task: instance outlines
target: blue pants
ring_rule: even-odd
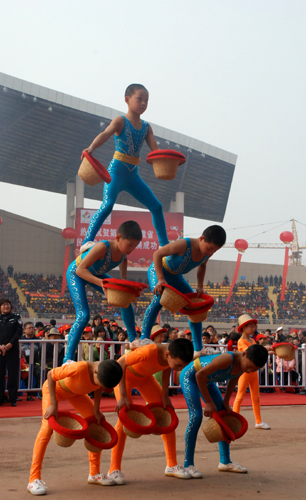
[[[112,177],[111,184],[104,184],[103,199],[101,206],[93,216],[90,222],[83,244],[89,241],[94,241],[96,235],[106,219],[111,212],[120,192],[125,191],[129,193],[148,209],[149,209],[152,215],[153,224],[157,234],[160,246],[163,246],[169,243],[167,235],[165,222],[162,209],[162,205],[155,196],[150,188],[141,178],[138,172],[138,167],[131,171],[129,171],[125,163],[113,159],[110,165],[109,171]]]
[[[76,319],[69,333],[64,361],[70,360],[74,360],[76,350],[84,330],[87,325],[90,318],[90,312],[85,290],[87,284],[99,291],[100,293],[104,293],[102,289],[96,285],[86,281],[76,275],[76,264],[75,260],[69,267],[67,271],[67,280],[68,286],[75,309],[76,313]],[[128,308],[121,310],[122,319],[126,327],[130,342],[132,342],[136,337],[134,310],[131,303]],[[110,275],[106,274],[97,277],[101,279],[112,277]]]
[[[153,296],[153,300],[146,310],[143,322],[142,333],[141,338],[150,338],[151,330],[155,323],[158,315],[163,306],[160,303],[161,295]],[[182,293],[190,293],[194,291],[182,275],[175,275],[170,273],[164,269],[163,271],[165,279],[169,285],[173,287]],[[193,323],[189,321],[189,325],[191,332],[195,351],[199,351],[203,348],[202,339],[202,323]],[[153,263],[148,270],[148,278],[151,292],[153,290],[157,283],[158,282],[154,265]]]
[[[194,464],[194,454],[198,432],[202,421],[203,413],[201,402],[201,397],[205,403],[205,401],[199,389],[196,379],[196,373],[193,362],[183,369],[180,375],[180,384],[188,407],[189,415],[189,420],[185,435],[185,455],[184,468]],[[214,382],[209,382],[207,386],[211,397],[218,411],[224,410],[222,396],[217,386]],[[230,446],[224,441],[219,442],[220,463],[227,464],[231,462],[230,457]]]

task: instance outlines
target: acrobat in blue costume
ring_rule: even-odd
[[[196,374],[198,370],[211,363],[218,355],[208,355],[196,359],[184,368],[180,375],[180,384],[188,407],[189,415],[189,420],[185,435],[185,453],[184,468],[194,464],[194,454],[198,432],[202,421],[203,413],[201,402],[201,398],[205,401],[199,389],[196,379]],[[214,373],[208,376],[208,382],[207,386],[210,395],[218,411],[223,410],[223,397],[215,382],[223,382],[238,377],[240,374],[231,375],[234,362],[234,354],[230,352],[233,358],[230,366],[224,370],[218,370]],[[221,464],[228,464],[231,462],[230,457],[230,446],[223,440],[219,445],[220,460]]]
[[[167,235],[165,222],[161,204],[147,184],[141,178],[138,171],[139,157],[141,148],[149,130],[149,124],[143,120],[141,130],[135,129],[127,118],[123,116],[124,120],[124,125],[121,132],[117,137],[115,134],[115,154],[109,166],[108,170],[112,178],[110,184],[104,184],[103,197],[103,201],[100,208],[93,216],[90,222],[83,244],[89,241],[94,241],[95,237],[97,233],[112,210],[119,193],[125,191],[129,193],[147,208],[149,209],[152,215],[153,224],[157,234],[160,246],[163,246],[169,243]],[[124,157],[124,161],[115,158],[120,158]],[[130,164],[127,156],[131,157]]]
[[[68,360],[74,360],[76,350],[84,330],[90,318],[90,312],[85,290],[86,285],[89,285],[103,294],[102,288],[79,277],[76,273],[77,267],[93,247],[81,254],[72,262],[67,271],[67,281],[69,290],[72,298],[76,313],[76,319],[69,333],[64,362]],[[101,279],[112,277],[106,272],[115,268],[123,261],[126,256],[124,254],[119,262],[113,262],[110,245],[108,241],[103,241],[107,248],[105,256],[103,260],[97,260],[88,270],[95,276]],[[121,313],[122,319],[127,329],[128,336],[131,343],[136,337],[134,310],[131,304],[127,309],[121,308]]]
[[[207,261],[208,256],[205,256],[200,262],[193,262],[191,254],[191,242],[189,238],[185,238],[187,245],[186,251],[182,256],[174,255],[163,257],[162,261],[163,267],[163,273],[167,283],[182,293],[190,293],[194,291],[182,275],[187,273],[196,267]],[[151,303],[146,310],[144,318],[141,338],[150,338],[151,330],[162,307],[160,304],[160,295],[154,296]],[[202,322],[194,323],[189,321],[189,325],[193,340],[195,351],[200,351],[202,348]],[[154,263],[148,268],[148,278],[151,291],[153,291],[157,283],[157,278]]]

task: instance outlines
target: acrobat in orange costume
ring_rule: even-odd
[[[87,361],[80,362],[67,365],[52,370],[52,378],[56,383],[56,396],[57,402],[67,400],[76,410],[84,418],[94,415],[94,403],[87,394],[100,388],[100,386],[94,385],[90,379]],[[29,482],[31,483],[36,479],[41,479],[41,474],[43,459],[53,431],[49,425],[47,420],[43,418],[41,427],[36,439],[34,446]],[[100,457],[101,453],[95,453],[89,452],[90,473],[93,477],[100,472]],[[47,380],[42,387],[42,414],[44,415],[47,409],[50,405],[50,398],[48,384]]]
[[[254,415],[256,424],[260,424],[262,420],[261,419],[260,403],[259,384],[259,380],[257,371],[252,373],[243,373],[240,377],[238,383],[238,391],[234,402],[233,409],[235,412],[239,413],[240,411],[241,404],[245,395],[248,385],[250,386],[250,390]],[[239,339],[238,344],[238,351],[245,351],[250,345],[255,344],[253,339],[245,340],[247,339]]]
[[[126,375],[125,375],[127,395],[131,404],[132,402],[132,388],[137,389],[148,403],[155,402],[162,403],[162,388],[152,374],[168,369],[170,366],[164,366],[159,363],[158,356],[158,348],[156,344],[151,344],[137,349],[124,357],[127,364]],[[121,471],[121,464],[127,435],[124,433],[122,424],[119,419],[115,427],[118,434],[118,444],[112,449],[110,470],[109,474],[116,470]],[[175,430],[171,433],[161,436],[164,444],[168,468],[177,466],[176,448],[176,439]],[[119,385],[115,389],[115,394],[117,401],[120,399]]]

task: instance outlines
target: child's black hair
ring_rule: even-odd
[[[101,362],[98,366],[98,370],[97,377],[101,385],[106,388],[113,388],[118,385],[122,377],[123,372],[121,366],[114,360],[106,360]]]
[[[210,341],[210,337],[211,337],[209,333],[209,332],[206,331],[202,333],[202,338],[204,336],[208,338]]]
[[[224,229],[221,226],[217,225],[213,225],[206,228],[203,232],[202,236],[203,235],[206,242],[208,243],[212,243],[219,247],[219,248],[223,246],[225,244],[226,240],[226,233]]]
[[[178,338],[178,339],[173,340],[169,345],[168,349],[171,357],[176,359],[176,357],[180,359],[184,362],[189,363],[191,362],[193,358],[194,352],[193,344],[187,339],[182,338]]]
[[[54,327],[56,326],[56,320],[55,319],[51,319],[50,322],[50,326],[51,324],[53,328]]]
[[[0,306],[4,304],[5,303],[9,303],[12,308],[12,304],[10,300],[11,299],[6,298],[2,298],[0,301]]]
[[[252,344],[246,351],[246,354],[247,358],[259,368],[261,368],[266,364],[268,357],[268,352],[266,348],[261,345],[256,344]]]
[[[125,97],[131,97],[136,91],[137,90],[145,90],[148,92],[144,85],[135,83],[130,85],[126,88],[125,95]]]
[[[139,241],[143,240],[142,239],[142,232],[140,227],[138,223],[134,221],[130,220],[131,221],[126,221],[121,224],[118,229],[117,234],[120,234],[123,239],[133,239]]]

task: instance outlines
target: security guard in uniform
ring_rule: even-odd
[[[18,314],[13,314],[11,302],[7,297],[0,300],[0,407],[5,401],[5,382],[6,368],[8,371],[8,386],[9,400],[12,406],[17,406],[18,385],[19,373],[19,347],[18,342],[22,334],[22,322]]]

